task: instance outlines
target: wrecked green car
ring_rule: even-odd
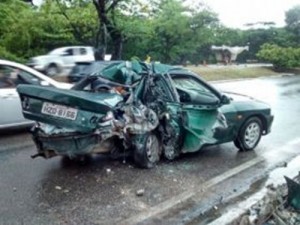
[[[135,163],[141,167],[152,168],[163,156],[171,161],[182,153],[198,151],[204,146],[233,141],[236,147],[242,150],[251,150],[256,147],[262,136],[269,133],[273,119],[270,108],[267,104],[247,97],[221,93],[203,80],[197,75],[185,69],[156,63],[148,64],[136,61],[129,62],[124,61],[108,64],[100,71],[85,77],[69,90],[28,85],[19,85],[17,89],[21,99],[24,118],[37,121],[31,132],[38,151],[33,157],[41,156],[47,158],[59,155],[67,156],[71,158],[94,153],[107,153],[114,156],[121,155],[132,155]]]

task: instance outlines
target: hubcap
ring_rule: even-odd
[[[153,135],[149,135],[149,136],[146,143],[146,151],[147,157],[150,162],[154,163],[158,161],[159,161],[159,146],[156,136],[152,134]]]
[[[259,140],[260,134],[261,129],[258,123],[256,122],[251,122],[247,127],[245,131],[245,137],[244,137],[246,145],[250,148],[254,147],[258,140]]]
[[[57,71],[56,67],[51,66],[51,67],[48,68],[47,73],[48,76],[52,76],[57,75]]]

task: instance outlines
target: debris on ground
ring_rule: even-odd
[[[139,196],[139,197],[144,195],[145,190],[144,189],[140,189],[136,191],[136,195]]]
[[[257,224],[268,225],[300,225],[300,184],[295,181],[300,179],[298,178],[292,179],[285,177],[287,183],[275,187],[271,185],[267,186],[267,194],[258,202],[249,209],[248,212],[241,216],[231,224],[242,225],[253,225]]]
[[[55,186],[55,189],[58,190],[62,190],[62,187],[58,186]]]

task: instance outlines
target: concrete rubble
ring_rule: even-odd
[[[287,193],[287,188],[286,184],[282,184],[282,185],[275,187],[271,185],[268,186],[266,195],[259,201],[250,208],[247,212],[231,223],[231,224],[236,225],[253,225],[257,224],[274,225],[296,225],[300,224],[300,213],[291,207],[286,205]]]
[[[291,178],[296,182],[299,183],[300,179],[300,155],[294,159],[285,167],[277,168],[270,173],[268,181],[266,183],[264,188],[245,200],[227,208],[224,214],[210,223],[210,225],[224,224],[225,225],[300,225],[300,211],[295,209],[287,204],[288,189],[284,176]]]

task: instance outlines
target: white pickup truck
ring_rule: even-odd
[[[69,70],[78,62],[90,62],[95,60],[94,55],[93,47],[87,46],[70,46],[66,47],[63,47],[55,49],[46,55],[37,56],[30,59],[27,65],[37,70],[44,72],[49,76],[53,76],[61,73],[65,73]]]

